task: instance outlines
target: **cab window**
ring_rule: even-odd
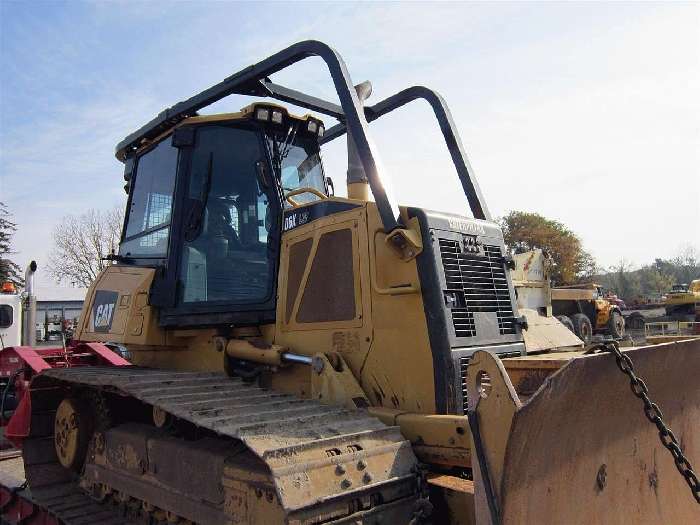
[[[132,182],[133,187],[124,236],[120,249],[120,255],[133,258],[144,257],[166,257],[169,238],[173,193],[177,166],[178,150],[172,146],[169,138],[164,140],[154,148],[145,153],[138,159],[135,176]]]
[[[12,306],[8,305],[0,305],[0,328],[9,328],[13,323],[13,316],[14,312]]]
[[[278,170],[282,188],[285,194],[300,188],[312,188],[326,194],[325,181],[321,158],[318,148],[318,144],[313,140],[295,138],[295,143],[285,143],[273,135],[268,135],[268,146],[273,163]],[[318,195],[308,192],[293,196],[293,200],[298,203],[306,203],[319,200]],[[291,207],[290,203],[285,200],[285,207]]]

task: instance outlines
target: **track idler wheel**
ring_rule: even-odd
[[[94,422],[91,410],[85,402],[71,398],[66,398],[59,405],[55,415],[54,426],[54,441],[56,453],[59,461],[64,468],[79,472],[84,462],[89,442],[94,426]]]

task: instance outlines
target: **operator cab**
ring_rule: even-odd
[[[242,320],[235,315],[238,306],[242,312],[258,311],[255,322],[274,318],[274,304],[282,211],[289,203],[286,196],[297,205],[314,201],[328,194],[317,140],[324,132],[323,122],[310,116],[298,117],[289,114],[285,108],[270,104],[253,104],[234,114],[190,117],[169,133],[138,151],[127,185],[130,196],[118,258],[121,262],[160,268],[153,292],[155,303],[165,308],[161,319],[178,318],[178,324],[216,324]]]
[[[679,284],[673,285],[670,293],[679,293],[677,294],[683,293],[687,293],[689,290],[688,284],[682,283],[684,284]]]
[[[22,297],[12,282],[2,282],[0,285],[0,350],[9,347],[21,345],[21,313]]]

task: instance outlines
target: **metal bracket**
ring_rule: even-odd
[[[415,231],[401,228],[394,230],[391,234],[386,237],[385,242],[399,255],[402,260],[407,261],[414,259],[416,257],[422,252],[423,248],[422,242],[419,234]]]
[[[337,405],[342,405],[349,409],[366,408],[370,406],[369,401],[354,375],[342,357],[338,354],[318,354],[314,356],[312,366],[312,398],[326,404]]]

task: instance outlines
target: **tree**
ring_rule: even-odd
[[[683,283],[687,284],[696,279],[700,279],[700,257],[697,249],[692,246],[688,246],[681,249],[676,257],[669,259],[656,258],[652,264],[645,265],[638,269],[633,269],[631,264],[623,258],[618,265],[610,268],[608,272],[598,275],[594,278],[605,287],[615,292],[629,304],[640,298],[646,297],[659,297],[670,290],[673,285]]]
[[[688,245],[680,249],[677,256],[669,261],[674,267],[676,280],[680,283],[690,283],[692,280],[700,278],[700,257],[697,250],[692,246]]]
[[[661,272],[653,266],[645,266],[638,271],[639,275],[642,293],[648,295],[655,295],[659,296],[671,289],[672,286],[675,282],[675,278],[671,275]]]
[[[110,263],[104,259],[107,255],[118,249],[123,221],[123,213],[122,208],[116,207],[110,211],[104,212],[92,209],[79,216],[73,215],[65,216],[54,229],[53,236],[53,247],[49,257],[48,270],[58,282],[68,282],[72,284],[85,287],[89,286],[99,273]]]
[[[518,211],[512,211],[500,220],[506,245],[517,254],[534,249],[542,249],[551,255],[554,265],[552,271],[552,281],[557,284],[570,284],[589,277],[596,273],[597,266],[593,257],[583,249],[581,241],[578,236],[561,223],[544,217],[538,214]]]
[[[8,256],[14,253],[12,250],[12,238],[17,229],[11,213],[5,204],[0,201],[0,282],[11,282],[18,287],[24,287],[24,281],[21,275],[21,269],[17,264],[10,260]]]
[[[627,301],[640,296],[642,292],[642,287],[639,272],[633,270],[631,262],[622,258],[617,266],[612,267],[612,279],[614,284],[610,288],[616,292],[618,296]]]

